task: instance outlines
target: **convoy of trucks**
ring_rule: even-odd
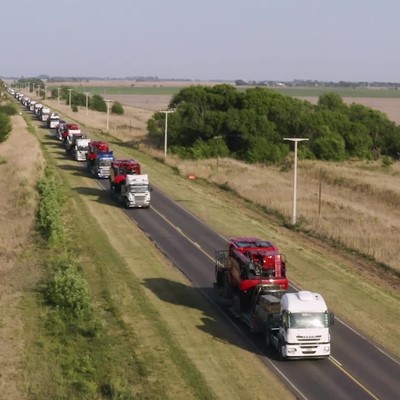
[[[295,291],[290,290],[287,275],[287,265],[286,258],[272,242],[254,237],[243,236],[231,238],[226,249],[216,251],[215,264],[215,279],[214,286],[222,302],[235,318],[239,318],[253,332],[263,335],[266,345],[274,347],[281,359],[325,358],[330,356],[331,348],[329,328],[334,322],[334,315],[329,310],[321,294],[305,290]],[[109,178],[111,192],[118,202],[124,203],[126,207],[149,208],[151,201],[151,188],[149,183],[148,174],[142,174],[140,162],[133,160],[115,160],[107,142],[89,140],[82,134],[78,125],[59,120],[59,116],[43,105],[19,93],[12,93],[29,110],[40,116],[40,121],[46,121],[48,128],[55,129],[57,138],[64,141],[66,148],[77,161],[86,161],[88,172],[99,178]]]

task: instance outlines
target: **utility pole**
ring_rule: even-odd
[[[71,89],[67,89],[69,92],[69,106],[71,109],[71,92],[74,90],[70,88]]]
[[[309,140],[306,138],[284,138],[283,140],[291,141],[295,143],[294,165],[294,171],[293,192],[293,198],[292,219],[292,225],[296,225],[297,214],[296,216],[297,210],[297,204],[296,206],[297,198],[297,148],[298,142],[305,141]]]
[[[106,132],[109,132],[109,119],[110,109],[110,105],[109,105],[112,100],[105,100],[107,103],[107,113],[106,128]]]
[[[164,150],[164,159],[168,158],[167,157],[167,141],[168,123],[168,114],[174,112],[174,110],[167,110],[165,111],[160,111],[160,113],[164,113],[165,115],[165,125]]]
[[[60,102],[60,92],[61,88],[57,87],[59,88],[56,88],[58,93],[57,99],[58,101],[58,105]]]
[[[91,93],[85,92],[86,98],[86,117],[88,117],[88,98],[90,94]]]

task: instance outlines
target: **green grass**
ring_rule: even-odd
[[[74,252],[80,256],[83,274],[89,284],[94,308],[94,318],[89,324],[100,324],[102,328],[91,329],[84,324],[72,324],[74,330],[69,328],[59,314],[46,307],[37,295],[38,302],[34,302],[31,297],[25,301],[27,328],[32,333],[26,368],[31,378],[29,389],[31,399],[36,400],[45,398],[64,399],[159,399],[178,398],[211,399],[215,397],[198,370],[165,325],[153,304],[148,301],[141,284],[128,268],[126,262],[115,250],[86,205],[84,197],[70,189],[71,182],[68,174],[57,168],[44,145],[47,163],[55,176],[59,179],[65,200],[64,220],[71,244],[68,252]],[[154,250],[150,242],[146,244],[138,242],[138,258],[136,263],[143,263],[142,268],[149,267],[149,263],[159,263],[156,259],[148,260],[148,246]],[[49,249],[39,241],[34,257],[38,264],[43,264],[52,257],[54,249]],[[144,334],[156,338],[149,344],[164,350],[160,352],[146,346],[139,338]],[[177,392],[172,393],[169,387],[170,382],[177,387]],[[159,372],[165,365],[166,371]],[[85,222],[76,224],[76,220]]]
[[[181,88],[179,87],[163,87],[162,84],[158,84],[151,87],[126,87],[104,86],[72,86],[75,90],[82,92],[87,92],[93,94],[98,94],[104,97],[108,94],[119,95],[119,94],[124,95],[172,95],[179,92]]]
[[[340,87],[318,87],[314,88],[269,88],[283,94],[296,97],[318,97],[323,94],[329,92],[334,92],[343,97],[386,98],[400,98],[400,90],[390,89],[354,88],[356,89]],[[158,83],[151,87],[101,86],[73,86],[77,91],[84,92],[89,92],[93,94],[98,94],[103,96],[108,94],[119,95],[172,95],[178,93],[183,87],[169,87],[165,86],[161,83]],[[238,90],[246,90],[248,87],[238,87]],[[201,84],[201,82],[193,82],[193,85]],[[49,90],[56,87],[49,87]]]
[[[331,92],[336,93],[342,97],[374,98],[400,98],[400,90],[388,89],[369,89],[367,88],[363,89],[359,88],[351,89],[353,88],[333,87],[328,87],[322,88],[285,88],[273,89],[280,93],[296,97],[318,97],[326,93]]]

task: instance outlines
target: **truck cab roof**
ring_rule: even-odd
[[[282,296],[281,302],[281,306],[282,310],[287,310],[292,313],[309,312],[327,312],[327,306],[322,296],[318,293],[307,291],[300,291],[293,293],[287,293]]]

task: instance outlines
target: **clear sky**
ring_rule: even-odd
[[[275,80],[313,79],[323,81],[369,81],[400,82],[400,0],[141,0],[0,0],[0,29],[2,49],[0,60],[0,76],[35,76],[43,73],[52,76],[90,76],[122,78],[128,76],[157,76],[161,78],[176,78],[210,80]]]

